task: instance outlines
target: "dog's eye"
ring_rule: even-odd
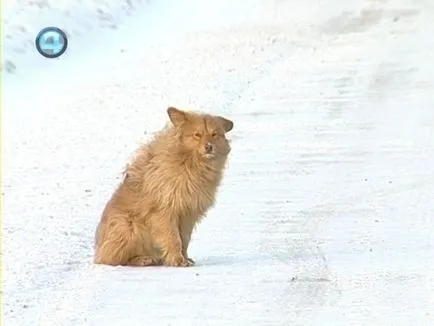
[[[217,137],[217,133],[215,130],[213,133],[212,131],[212,136],[213,138]]]
[[[196,132],[194,134],[195,139],[196,138],[201,138],[202,135],[200,134],[202,133]]]

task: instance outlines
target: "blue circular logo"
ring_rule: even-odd
[[[47,58],[55,58],[59,57],[66,51],[68,44],[67,38],[65,33],[60,29],[56,27],[46,27],[39,32],[37,36],[35,41],[37,50],[41,55]]]

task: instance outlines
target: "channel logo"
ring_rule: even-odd
[[[39,32],[36,38],[35,42],[37,50],[41,55],[45,57],[50,59],[60,57],[66,50],[68,46],[68,41],[65,33],[60,29],[56,27],[46,27]]]

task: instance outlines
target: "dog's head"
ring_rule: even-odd
[[[201,114],[183,111],[173,107],[169,107],[167,111],[170,119],[176,129],[183,147],[196,153],[203,159],[210,160],[226,157],[229,153],[231,149],[228,139],[226,137],[226,133],[233,129],[233,122],[223,117],[205,114]]]

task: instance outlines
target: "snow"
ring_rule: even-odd
[[[2,19],[2,40],[4,52],[2,65],[13,73],[19,73],[24,68],[32,67],[36,64],[40,64],[43,60],[35,61],[42,58],[36,58],[35,39],[38,32],[43,28],[49,26],[57,26],[65,31],[74,44],[76,40],[83,36],[95,33],[99,34],[106,29],[116,30],[120,24],[124,22],[127,17],[132,15],[134,9],[142,4],[142,0],[130,0],[116,1],[96,0],[92,1],[70,0],[2,0],[2,7],[3,12]]]
[[[2,100],[3,164],[2,261],[4,325],[432,325],[434,321],[434,98],[433,7],[429,0],[369,1],[237,1],[163,0],[139,4],[125,16],[121,5],[112,5],[110,15],[121,18],[114,29],[101,27],[96,34],[71,35],[71,48],[58,60],[48,60],[29,50],[13,57],[17,67],[14,73],[3,71]],[[137,146],[167,122],[166,109],[168,105],[196,108],[228,116],[236,123],[231,133],[233,150],[216,206],[195,231],[189,253],[198,264],[191,268],[133,268],[92,265],[93,237],[102,209],[120,179],[123,166]],[[87,29],[82,21],[91,21],[91,2],[57,2],[72,12],[70,20],[57,17],[69,30]],[[14,13],[26,6],[21,1],[7,8],[3,2],[3,20],[19,22],[37,34],[44,20],[34,16],[43,7],[20,19]],[[4,43],[5,53],[14,53],[11,43]]]

